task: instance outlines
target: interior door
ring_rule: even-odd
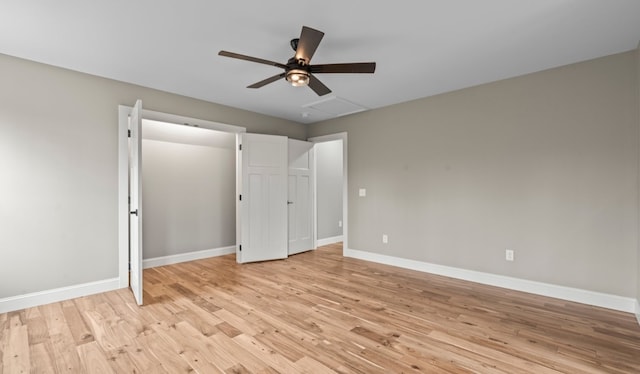
[[[237,262],[241,263],[280,259],[288,257],[287,237],[287,137],[270,135],[254,134],[240,134],[239,167],[239,177],[238,182],[240,194],[238,203],[240,215],[237,226],[239,241],[236,253]]]
[[[314,219],[315,215],[313,211],[314,185],[313,179],[314,177],[313,168],[314,162],[313,143],[298,140],[288,139],[288,146],[288,206],[288,254],[290,255],[310,250],[314,248],[313,236],[314,228]]]
[[[143,281],[142,252],[143,248],[142,237],[142,200],[141,165],[141,122],[142,104],[141,100],[137,100],[131,112],[129,124],[130,136],[129,144],[130,156],[129,168],[130,182],[129,188],[130,204],[130,244],[129,248],[130,278],[130,286],[138,305],[142,305],[143,301]]]

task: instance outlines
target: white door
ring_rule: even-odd
[[[239,168],[238,189],[240,193],[238,204],[240,215],[237,226],[239,242],[236,252],[237,262],[242,263],[286,258],[288,254],[287,245],[287,137],[281,136],[254,134],[239,134],[240,146],[238,164]]]
[[[288,146],[289,165],[288,178],[288,233],[289,237],[288,252],[289,255],[300,253],[314,248],[313,236],[314,228],[314,219],[315,215],[313,211],[314,192],[313,171],[314,160],[313,159],[313,143],[298,140],[288,139]]]
[[[130,286],[138,305],[142,305],[143,301],[143,281],[142,252],[143,248],[142,239],[142,205],[141,160],[141,120],[142,104],[141,100],[137,100],[131,112],[129,125],[130,135],[129,147],[130,151],[130,160],[129,164],[130,184],[129,190],[130,202],[130,247],[129,252],[130,274]]]

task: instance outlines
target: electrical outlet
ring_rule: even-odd
[[[342,227],[343,225],[343,224],[342,220],[339,220],[338,223],[338,227]]]
[[[360,188],[359,191],[359,197],[365,197],[366,195],[366,189],[364,188]]]
[[[385,244],[389,243],[388,242],[388,235],[384,234],[382,236],[382,242]]]
[[[505,257],[506,261],[514,261],[514,250],[506,249],[505,253]]]

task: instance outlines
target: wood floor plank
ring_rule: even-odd
[[[30,353],[28,341],[28,327],[19,323],[12,323],[8,330],[8,336],[5,342],[3,356],[3,371],[7,373],[29,373],[31,368]]]
[[[105,353],[96,341],[94,341],[77,346],[77,351],[83,365],[84,369],[83,371],[88,373],[103,374],[114,374],[116,373],[111,367],[109,363],[112,360],[108,360]],[[127,370],[123,372],[136,372],[131,370]]]
[[[73,301],[63,302],[63,313],[67,322],[68,322],[71,333],[74,338],[76,345],[80,345],[94,341],[94,337],[89,327],[80,313],[76,305]]]
[[[255,337],[246,334],[242,334],[233,338],[234,341],[245,350],[266,363],[271,367],[281,373],[285,374],[287,373],[296,374],[298,371],[291,361],[285,357],[269,348],[269,347],[259,342]]]
[[[179,331],[182,325],[189,324],[186,322],[180,322],[167,328],[160,327],[156,324],[158,336],[166,342],[170,342],[170,344],[177,353],[192,370],[199,373],[223,373],[223,370],[217,367],[208,361],[206,357],[208,353],[207,349],[198,343],[198,340],[187,337]]]
[[[125,348],[127,351],[134,365],[140,369],[140,373],[172,374],[168,371],[167,371],[155,354],[152,353],[150,348],[151,344],[149,341],[156,338],[154,333],[149,334],[141,335],[135,338],[134,341]]]
[[[328,374],[335,373],[335,371],[328,367],[317,361],[313,357],[305,356],[300,359],[294,363],[294,367],[295,366],[299,373],[320,374]]]
[[[46,321],[44,317],[38,313],[37,315],[33,315],[28,318],[27,327],[28,325],[28,337],[29,345],[33,345],[46,342],[50,340],[49,330]]]
[[[92,335],[101,347],[105,350],[110,351],[124,345],[128,338],[127,336],[122,336],[118,328],[119,317],[117,317],[113,311],[105,312],[111,308],[105,304],[100,304],[97,310],[84,312],[93,333]]]
[[[202,360],[215,367],[215,372],[223,372],[236,364],[236,362],[232,360],[228,360],[217,351],[209,337],[204,335],[189,323],[185,321],[175,324],[175,333],[181,341],[187,342],[186,344],[192,348],[192,350],[199,353]]]
[[[640,373],[640,327],[632,314],[615,311],[343,257],[341,245],[329,245],[285,260],[239,265],[231,255],[144,270],[145,305],[140,307],[126,289],[0,314],[0,373],[80,373],[89,372],[142,373],[364,373],[481,373],[485,374],[568,373]]]
[[[45,305],[39,307],[40,311],[45,318],[49,332],[50,340],[55,361],[54,362],[59,372],[82,372],[83,368],[76,349],[75,341],[70,331],[70,327],[65,319],[62,309],[62,303],[54,303]]]
[[[3,368],[3,359],[6,343],[7,345],[6,340],[8,336],[8,332],[7,334],[8,329],[7,324],[8,326],[8,313],[3,313],[1,314],[0,315],[0,368]]]
[[[213,345],[216,352],[218,352],[222,357],[218,360],[223,360],[230,369],[234,363],[241,363],[244,368],[253,373],[264,372],[270,367],[269,364],[263,361],[252,353],[244,349],[234,339],[229,337],[224,334],[216,334],[209,337],[209,339]],[[226,361],[231,361],[227,363]]]
[[[54,363],[55,359],[51,342],[48,341],[44,343],[30,344],[30,353],[31,365],[30,372],[33,374],[56,374],[60,373],[57,366]]]
[[[146,335],[144,341],[154,358],[159,361],[164,371],[171,373],[190,373],[194,371],[194,368],[189,365],[181,355],[182,349],[180,345],[161,329],[155,326],[154,325],[155,335]]]

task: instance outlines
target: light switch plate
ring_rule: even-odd
[[[359,191],[359,196],[361,197],[365,197],[366,195],[366,189],[364,188],[360,188]]]

